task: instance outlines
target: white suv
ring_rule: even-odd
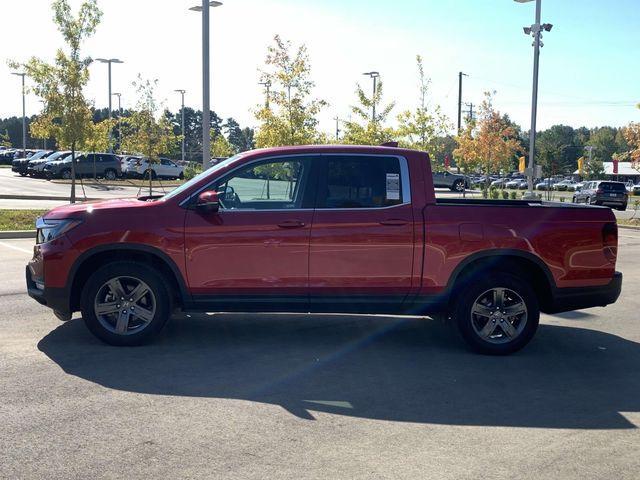
[[[128,166],[127,173],[130,176],[148,178],[150,174],[152,178],[173,178],[184,179],[184,167],[178,165],[169,159],[161,158],[159,162],[154,162],[150,164],[147,159],[143,158],[135,161],[134,165]]]

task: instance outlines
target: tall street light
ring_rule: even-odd
[[[120,118],[122,113],[121,108],[121,93],[119,92],[116,92],[112,93],[112,96],[116,96],[118,99],[118,116],[117,120],[118,132],[118,137],[119,149],[121,146],[121,135],[120,122]]]
[[[26,120],[25,97],[25,79],[26,73],[18,72],[12,72],[13,75],[20,76],[22,79],[22,122],[23,158],[26,158]]]
[[[124,62],[116,58],[107,59],[101,58],[97,58],[96,61],[108,64],[108,100],[109,120],[112,116],[112,104],[111,81],[111,67],[112,63],[120,64]],[[111,139],[112,132],[110,127],[109,129],[108,135],[109,143],[109,150],[112,154],[113,151]]]
[[[181,124],[182,141],[181,143],[182,161],[184,164],[185,158],[185,126],[184,103],[185,89],[177,89],[173,91],[181,94]]]
[[[370,71],[372,72],[366,72],[362,74],[368,76],[373,79],[373,86],[372,107],[372,122],[375,122],[376,117],[375,114],[375,100],[376,92],[377,80],[380,76],[379,72],[375,71]]]
[[[533,76],[531,119],[529,158],[527,175],[528,183],[528,190],[522,198],[534,198],[533,185],[535,158],[536,125],[537,111],[538,84],[539,62],[539,57],[540,49],[543,45],[541,41],[542,35],[542,30],[551,31],[552,24],[541,24],[541,0],[536,0],[535,19],[535,23],[528,27],[523,27],[525,35],[531,35],[534,39],[533,45],[534,49]],[[513,0],[519,3],[527,3],[535,0]]]
[[[202,0],[202,5],[197,5],[188,10],[202,12],[202,69],[203,91],[203,106],[202,137],[203,149],[202,158],[204,171],[208,168],[211,156],[210,147],[210,82],[209,49],[209,7],[219,7],[223,2],[217,1]]]

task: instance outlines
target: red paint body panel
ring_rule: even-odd
[[[513,250],[533,255],[548,267],[556,288],[606,285],[614,275],[615,261],[604,256],[602,232],[604,224],[616,221],[610,209],[556,204],[538,204],[514,206],[436,202],[429,161],[426,153],[387,147],[308,146],[259,150],[247,153],[211,172],[171,198],[154,201],[127,199],[84,203],[56,208],[46,214],[47,219],[77,218],[84,222],[56,240],[36,246],[30,268],[33,278],[44,278],[45,287],[62,288],[71,284],[70,273],[79,258],[93,249],[125,244],[150,247],[168,256],[191,295],[365,295],[399,297],[436,294],[445,290],[457,268],[472,255],[485,252]],[[332,153],[400,156],[406,158],[410,175],[411,204],[377,209],[240,211],[205,214],[185,208],[183,202],[213,180],[245,162],[261,158],[305,154],[323,155]],[[280,223],[295,220],[303,224],[300,228],[281,228]]]

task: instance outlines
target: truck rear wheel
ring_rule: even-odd
[[[96,271],[86,283],[81,296],[81,308],[84,321],[90,331],[101,340],[109,344],[119,346],[132,346],[147,343],[163,328],[171,313],[171,302],[164,278],[160,273],[144,264],[130,261],[108,263]]]
[[[494,355],[506,355],[519,350],[529,343],[537,329],[539,321],[539,305],[535,293],[529,284],[518,277],[507,273],[497,273],[488,275],[480,280],[465,282],[458,290],[458,294],[453,298],[452,315],[465,342],[474,350],[480,353]]]

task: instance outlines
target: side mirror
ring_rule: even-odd
[[[199,194],[196,204],[196,209],[200,211],[209,213],[213,213],[218,211],[220,206],[218,193],[214,191],[206,191]]]

